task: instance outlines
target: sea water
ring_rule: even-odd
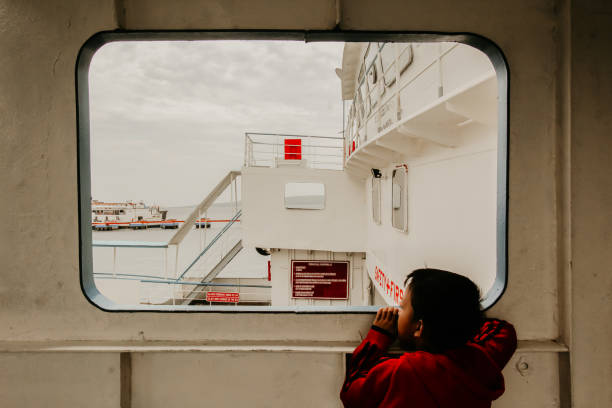
[[[178,278],[183,274],[182,279],[191,280],[205,276],[242,237],[242,230],[240,222],[234,223],[197,262],[193,262],[228,223],[222,222],[211,222],[210,228],[198,228],[192,227],[181,243],[176,247],[164,248],[129,248],[93,247],[93,269],[96,286],[102,294],[121,305],[133,305],[141,303],[159,303],[171,297],[177,286],[158,282],[146,282]],[[222,278],[267,278],[269,257],[260,255],[255,249],[244,247],[217,277]],[[121,229],[110,231],[92,231],[92,240],[97,241],[167,242],[176,234],[177,229],[150,228],[142,230]],[[213,205],[203,216],[215,220],[230,220],[235,214],[234,205],[227,203]],[[168,207],[167,219],[185,220],[195,207]],[[188,272],[183,273],[191,266]]]

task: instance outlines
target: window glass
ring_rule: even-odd
[[[377,57],[378,53],[378,49],[377,45],[373,44],[369,44],[366,52],[364,57],[365,67],[366,71],[369,71],[372,65],[375,58]]]
[[[373,221],[377,224],[381,224],[381,208],[380,204],[381,198],[381,179],[376,177],[372,177],[371,182],[371,187],[372,193],[371,197],[372,207],[372,215]]]
[[[391,86],[395,82],[396,78],[396,66],[395,62],[396,44],[386,44],[381,50],[381,59],[382,71],[384,75],[384,81],[386,87]]]
[[[371,107],[370,108],[370,113],[378,103],[380,96],[381,82],[378,77],[380,70],[380,60],[378,57],[374,60],[368,75],[369,99]]]
[[[394,169],[392,173],[392,197],[391,201],[392,207],[392,224],[394,228],[402,231],[406,231],[408,226],[407,224],[408,216],[408,205],[407,176],[407,172],[403,167],[398,169]]]
[[[408,44],[398,44],[397,46],[399,49],[399,60],[400,74],[403,74],[408,68],[412,62],[413,56],[412,49],[412,45]]]
[[[364,117],[370,114],[371,110],[370,96],[368,88],[368,81],[364,81],[360,87],[359,90],[359,95],[360,97],[363,102],[363,109],[364,107],[363,115]]]
[[[325,208],[325,186],[321,183],[287,183],[285,186],[285,193],[284,197],[285,201],[285,208],[290,209],[303,209],[320,210]]]
[[[505,278],[505,179],[507,86],[503,58],[493,45],[477,36],[471,40],[478,48],[457,42],[414,42],[415,36],[389,36],[389,42],[251,40],[246,32],[242,40],[197,39],[164,41],[148,39],[145,33],[103,33],[84,46],[78,64],[81,261],[83,288],[91,301],[106,310],[160,310],[373,311],[380,305],[396,305],[406,272],[425,264],[467,275],[482,288],[485,308],[497,300]],[[330,292],[325,288],[331,281],[338,287]],[[410,71],[414,60],[421,71]],[[330,38],[341,39],[344,35],[330,34]]]

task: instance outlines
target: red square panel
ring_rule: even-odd
[[[285,160],[302,160],[302,152],[301,139],[284,139],[284,146]]]

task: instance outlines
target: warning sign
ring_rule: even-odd
[[[239,301],[239,293],[229,292],[207,292],[206,297],[206,301],[211,302],[217,302],[238,303]]]
[[[299,261],[295,260],[291,262],[292,278],[292,298],[329,299],[348,299],[348,291],[349,261]]]

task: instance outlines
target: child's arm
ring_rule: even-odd
[[[373,325],[366,337],[353,353],[347,367],[346,377],[340,395],[345,407],[362,407],[375,406],[379,402],[383,400],[389,386],[391,377],[396,367],[397,359],[389,358],[383,356],[395,338],[392,333],[397,313],[387,308],[379,309]]]
[[[509,323],[505,321],[496,319],[487,319],[481,327],[479,334],[472,339],[472,342],[482,347],[487,354],[496,362],[501,369],[507,364],[517,347],[517,337],[514,327]]]

